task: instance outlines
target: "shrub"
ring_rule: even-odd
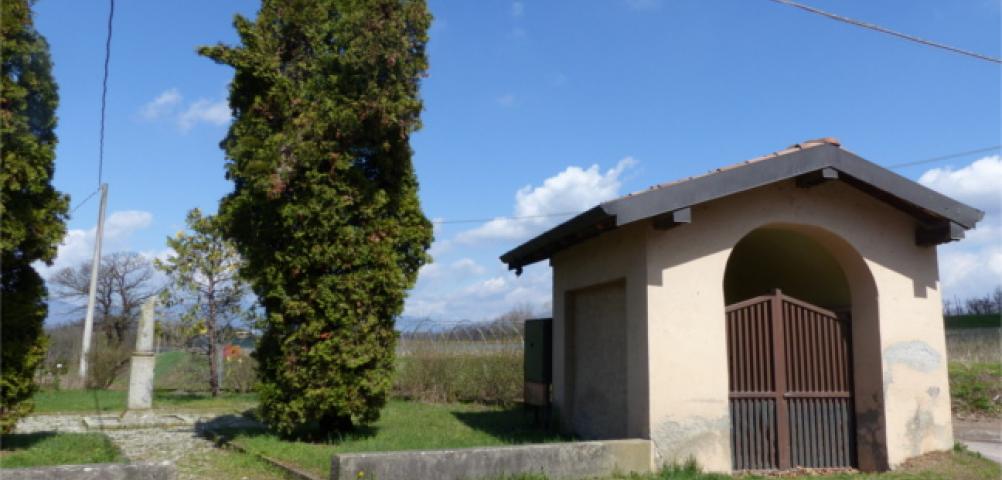
[[[94,336],[89,358],[86,387],[90,389],[107,389],[118,379],[124,375],[130,364],[132,350],[122,344],[117,344],[103,336]]]
[[[256,383],[257,367],[257,362],[249,355],[243,353],[239,353],[235,355],[229,355],[225,357],[224,365],[223,388],[233,391],[244,393],[248,392],[253,389]]]

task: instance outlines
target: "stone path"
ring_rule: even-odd
[[[150,421],[149,417],[136,419],[132,422],[124,421],[114,428],[87,428],[88,424],[95,424],[94,417],[89,418],[79,415],[42,415],[26,417],[19,422],[16,433],[28,433],[46,431],[69,432],[94,432],[99,431],[106,434],[121,450],[128,460],[135,462],[154,462],[169,461],[175,463],[194,455],[209,452],[216,448],[212,442],[200,434],[199,422],[211,421],[215,424],[224,424],[228,426],[235,426],[256,423],[251,420],[232,415],[220,416],[213,414],[192,415],[160,413],[160,415],[184,419],[188,424],[167,426]],[[194,478],[180,471],[178,479]]]

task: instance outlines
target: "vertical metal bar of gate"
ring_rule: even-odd
[[[732,428],[731,441],[733,462],[735,470],[804,467],[841,467],[855,465],[855,434],[852,396],[851,353],[848,319],[828,310],[788,297],[777,290],[771,295],[754,298],[726,307],[728,358]]]
[[[786,366],[786,345],[784,329],[784,318],[782,310],[781,291],[776,289],[770,301],[772,324],[772,339],[774,355],[775,398],[778,422],[778,433],[777,440],[779,445],[778,466],[782,469],[790,468],[790,449],[785,447],[790,445],[790,431],[788,421],[789,415],[787,402],[783,399],[783,394],[787,391]]]

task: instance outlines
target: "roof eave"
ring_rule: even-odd
[[[607,213],[601,204],[588,210],[552,228],[533,238],[504,254],[500,258],[511,269],[520,274],[522,267],[547,258],[567,244],[574,243],[598,234],[605,229],[616,227],[615,218]]]
[[[804,176],[828,168],[833,168],[842,174],[839,179],[921,217],[954,223],[965,229],[971,229],[983,218],[984,212],[954,200],[832,144],[825,144],[725,169],[720,169],[707,175],[605,202],[547,231],[504,254],[501,258],[512,270],[521,271],[522,267],[550,257],[553,253],[608,229],[625,225],[778,182]]]

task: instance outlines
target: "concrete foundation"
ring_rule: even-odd
[[[6,480],[174,480],[176,476],[176,468],[169,462],[161,462],[159,463],[113,464],[70,465],[47,467],[3,470],[2,478]]]
[[[543,474],[552,480],[602,477],[617,473],[646,473],[652,471],[651,443],[646,440],[631,439],[625,440],[540,444],[508,447],[345,454],[335,455],[332,462],[332,480],[356,480],[360,478],[375,478],[382,480],[471,480],[523,474]]]

